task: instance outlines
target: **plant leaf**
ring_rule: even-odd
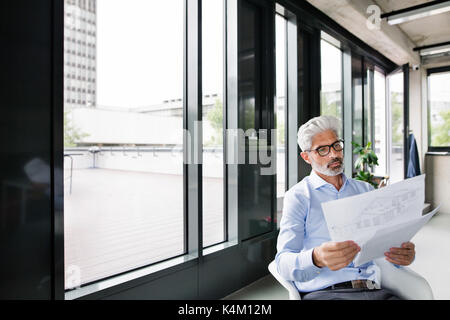
[[[357,146],[359,147],[356,147],[353,151],[354,154],[360,153],[363,149],[361,146]]]
[[[359,170],[361,166],[362,162],[362,158],[359,157],[355,162],[355,169]]]

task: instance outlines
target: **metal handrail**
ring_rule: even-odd
[[[69,194],[71,194],[72,188],[72,183],[73,167],[73,158],[72,156],[80,155],[84,155],[81,153],[74,153],[70,154],[64,154],[64,157],[69,157],[71,162],[70,170],[70,174],[69,179],[70,177],[70,183]]]

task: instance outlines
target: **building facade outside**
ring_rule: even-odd
[[[64,0],[64,61],[65,65],[64,72],[64,94],[65,108],[90,107],[95,107],[96,103],[96,50],[97,46],[96,31],[96,0]]]

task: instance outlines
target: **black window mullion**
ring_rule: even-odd
[[[202,97],[201,38],[201,0],[184,0],[185,10],[185,19],[184,74],[185,78],[184,85],[184,130],[185,134],[184,139],[185,161],[184,168],[185,186],[185,204],[186,252],[189,255],[201,257],[203,248],[202,223],[202,130],[201,122],[202,120]]]
[[[408,166],[409,158],[409,147],[408,143],[409,131],[409,63],[402,65],[403,73],[403,95],[404,93],[403,102],[403,116],[404,116],[403,120],[404,124],[403,128],[404,148],[403,147],[404,154],[404,179],[408,178],[407,177]]]

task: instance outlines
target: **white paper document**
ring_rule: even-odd
[[[402,243],[410,241],[415,234],[430,220],[433,215],[439,211],[439,206],[431,212],[422,217],[413,219],[410,221],[378,229],[372,237],[361,246],[361,251],[356,256],[354,260],[354,264],[356,267],[378,258],[383,257],[385,252],[389,252],[390,248],[395,247],[400,248]]]
[[[382,188],[354,196],[322,203],[322,207],[324,215],[332,241],[339,241],[354,240],[362,249],[355,258],[354,263],[356,267],[371,260],[381,257],[392,247],[400,247],[401,243],[409,241],[417,232],[438,211],[438,207],[426,216],[422,216],[423,206],[425,198],[425,175],[421,175]]]

